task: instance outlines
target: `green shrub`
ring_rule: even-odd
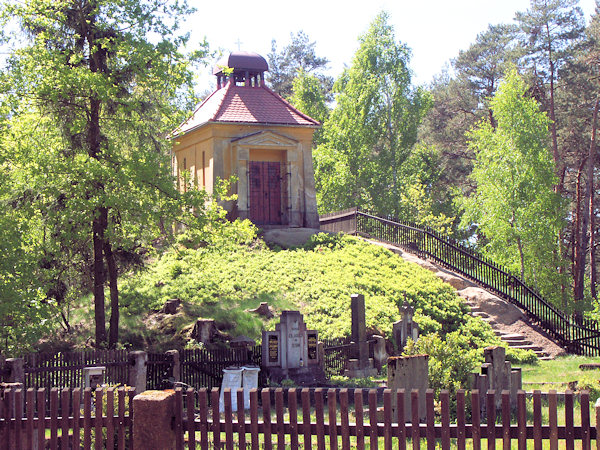
[[[221,237],[212,237],[213,241],[222,243],[189,248],[183,245],[172,247],[156,257],[156,261],[145,269],[121,279],[121,303],[130,327],[136,314],[140,321],[148,310],[158,311],[169,298],[182,299],[190,324],[198,317],[214,318],[219,323],[227,325],[231,336],[246,335],[259,341],[262,329],[273,329],[275,320],[266,320],[246,311],[266,301],[277,313],[285,309],[300,309],[308,327],[318,331],[321,339],[349,336],[351,327],[350,294],[361,293],[365,295],[367,328],[372,332],[390,338],[393,322],[400,320],[399,307],[407,300],[415,309],[414,321],[419,324],[422,335],[437,333],[441,339],[456,331],[467,339],[469,349],[499,344],[488,324],[467,315],[468,308],[451,287],[440,280],[429,271],[406,261],[384,248],[344,234],[333,235],[322,233],[313,236],[303,248],[275,251],[268,249],[263,242],[255,239],[256,228],[247,221],[238,221],[224,228],[234,236],[239,236],[238,244],[233,237],[226,244]],[[149,331],[141,325],[137,327],[147,340]],[[132,334],[132,341],[139,342]]]
[[[534,352],[530,350],[516,349],[508,347],[506,349],[506,360],[511,362],[513,364],[538,364],[539,360],[537,356]]]
[[[416,342],[409,339],[404,350],[404,355],[429,354],[429,387],[434,390],[436,399],[439,399],[440,390],[446,389],[450,390],[450,397],[454,399],[456,390],[469,388],[470,375],[483,360],[483,350],[479,348],[472,348],[468,337],[456,332],[446,334],[446,339],[442,339],[437,333],[421,336]]]
[[[593,371],[588,372],[580,376],[577,381],[577,390],[580,391],[585,390],[589,391],[590,395],[590,400],[593,404],[600,396],[600,386],[599,375]]]

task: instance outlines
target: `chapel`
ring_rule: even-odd
[[[216,90],[198,106],[187,120],[171,133],[173,145],[172,166],[180,189],[205,188],[210,194],[219,179],[238,178],[231,188],[238,200],[223,203],[229,218],[247,218],[257,225],[319,228],[312,157],[312,139],[319,122],[301,112],[266,86],[264,73],[268,70],[267,60],[255,53],[237,51],[223,57],[214,68],[217,84]]]

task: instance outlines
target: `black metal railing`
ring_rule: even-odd
[[[549,334],[570,353],[593,356],[600,355],[600,327],[597,321],[568,315],[547,301],[534,289],[530,287],[517,275],[486,257],[454,240],[444,236],[431,229],[424,229],[414,225],[380,217],[353,208],[348,210],[321,216],[321,229],[327,231],[343,232],[373,238],[399,246],[422,257],[429,258],[438,264],[474,281],[481,286],[493,292],[524,310],[530,319]]]

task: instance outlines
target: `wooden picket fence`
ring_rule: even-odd
[[[49,397],[43,388],[37,390],[30,388],[25,391],[18,389],[8,389],[0,392],[0,450],[43,449],[76,449],[80,448],[111,449],[115,448],[122,449],[128,448],[132,433],[133,398],[136,392],[132,389],[113,388],[90,390],[51,388]]]
[[[499,409],[495,391],[490,391],[481,398],[478,391],[458,391],[452,403],[448,391],[442,391],[439,404],[434,404],[433,390],[426,391],[425,420],[419,418],[419,391],[384,391],[382,403],[378,403],[376,391],[337,389],[252,389],[249,394],[249,409],[233,411],[231,390],[224,391],[224,411],[219,411],[219,389],[174,390],[175,416],[164,429],[175,435],[175,449],[244,448],[285,449],[310,448],[351,449],[404,449],[408,446],[417,449],[425,445],[428,449],[473,448],[545,448],[590,449],[593,441],[600,447],[597,437],[600,429],[600,406],[596,406],[596,421],[594,427],[590,421],[589,393],[581,392],[578,397],[570,391],[558,395],[554,390],[543,396],[539,391],[534,391],[532,401],[526,400],[526,392],[518,391],[515,405],[511,408],[510,392],[502,391]],[[135,417],[133,406],[133,390],[108,388],[104,390],[52,389],[48,401],[44,389],[6,390],[0,393],[0,450],[91,448],[133,448],[133,424]],[[241,389],[234,393],[238,405],[244,404],[244,393]],[[471,404],[479,405],[481,399],[486,406],[485,413],[469,408]],[[564,403],[564,420],[558,417],[558,403]],[[405,416],[404,403],[410,404],[409,414]],[[392,411],[392,396],[399,406]],[[548,421],[542,423],[542,409]],[[579,424],[575,425],[575,416],[580,417]]]
[[[362,390],[315,389],[312,393],[309,389],[278,389],[274,393],[274,408],[272,408],[272,389],[250,390],[248,412],[240,408],[235,413],[231,406],[231,391],[224,390],[224,412],[219,411],[219,390],[186,391],[176,390],[176,448],[225,448],[229,450],[234,448],[295,449],[301,448],[334,449],[366,448],[405,449],[408,445],[415,449],[421,448],[422,441],[428,449],[472,448],[480,449],[483,443],[490,449],[499,446],[509,450],[514,443],[520,449],[532,448],[540,449],[547,444],[552,450],[559,447],[589,449],[598,434],[600,408],[596,409],[596,428],[590,425],[589,393],[583,391],[579,397],[581,424],[574,425],[574,392],[568,391],[564,393],[565,425],[558,425],[557,407],[559,395],[552,391],[547,395],[549,424],[542,424],[542,394],[537,390],[533,395],[533,411],[527,411],[526,394],[520,390],[517,396],[516,412],[511,410],[509,391],[501,392],[501,408],[497,414],[495,391],[490,391],[485,395],[486,415],[482,417],[478,409],[468,410],[467,404],[479,404],[480,394],[475,390],[468,395],[463,389],[456,394],[456,419],[451,422],[451,403],[448,391],[442,391],[440,401],[440,416],[436,417],[433,390],[426,391],[426,421],[419,421],[419,391],[384,391],[382,408],[378,408],[376,390],[370,390],[364,399]],[[238,406],[243,404],[244,398],[242,390],[235,392]],[[404,402],[411,404],[411,417],[404,417]],[[396,414],[392,415],[392,395],[396,396]],[[192,407],[196,399],[200,406],[198,416]],[[528,412],[533,414],[533,421],[527,421]],[[210,408],[207,403],[209,394],[212,400]]]

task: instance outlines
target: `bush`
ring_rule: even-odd
[[[404,350],[404,355],[429,354],[429,387],[435,391],[435,398],[439,399],[440,391],[447,388],[450,392],[450,397],[454,399],[456,390],[469,388],[470,375],[483,360],[483,348],[472,348],[468,337],[458,332],[454,332],[446,335],[444,340],[436,333],[422,336],[415,342],[409,339]]]

